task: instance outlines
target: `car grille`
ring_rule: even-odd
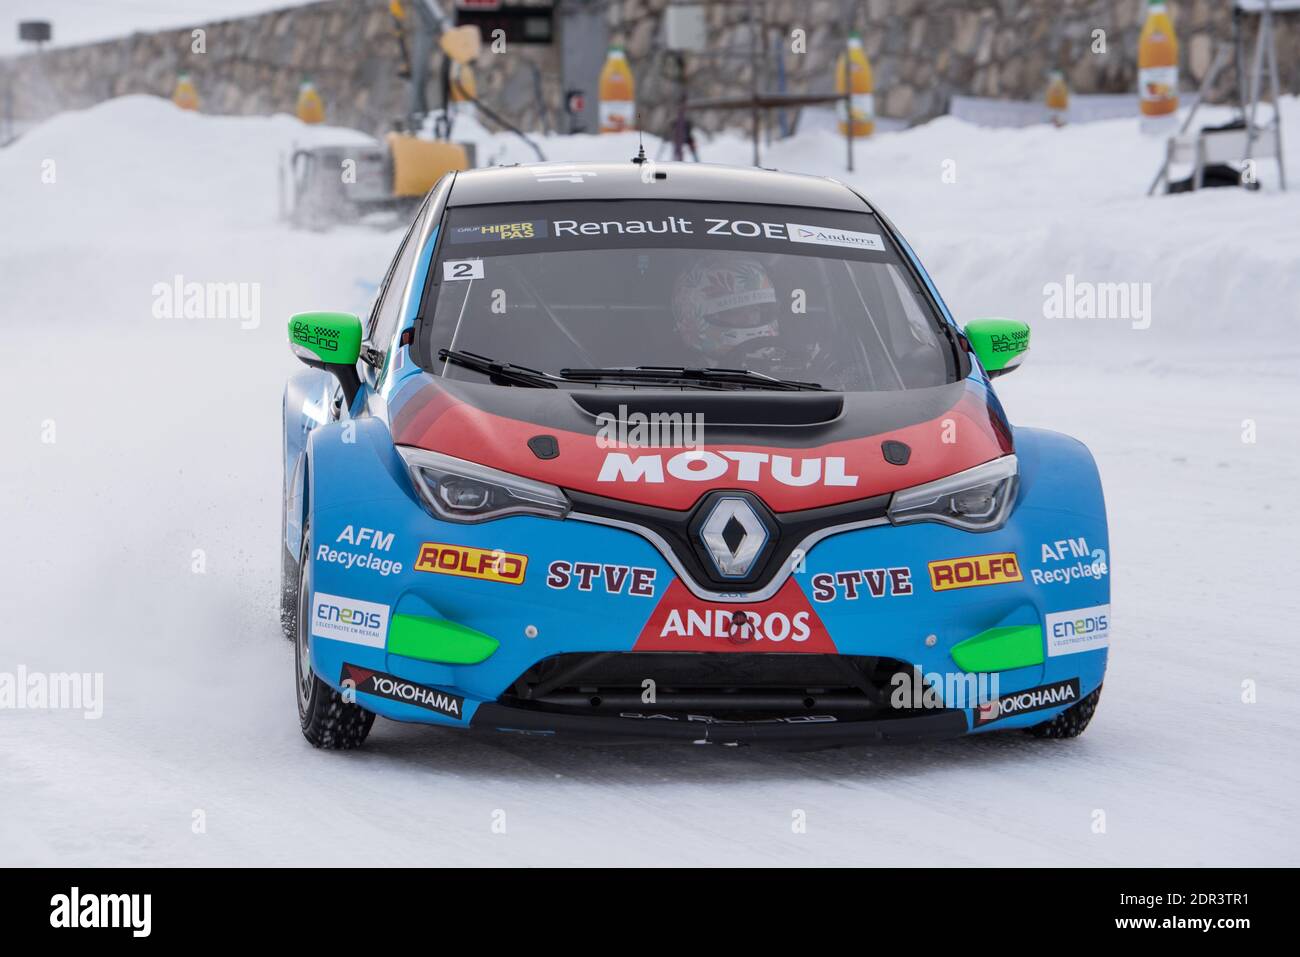
[[[745,653],[611,652],[563,654],[547,658],[525,671],[499,699],[501,704],[576,715],[741,720],[874,720],[909,716],[916,712],[889,706],[893,675],[911,672],[911,665],[892,658],[840,655]]]

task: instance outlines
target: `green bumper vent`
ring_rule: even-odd
[[[995,672],[1043,664],[1043,630],[1037,625],[999,627],[987,630],[959,643],[952,648],[951,655],[956,664],[965,672]]]
[[[500,645],[497,640],[481,632],[447,620],[400,614],[393,616],[386,645],[389,653],[431,662],[462,665],[478,664],[491,656]]]

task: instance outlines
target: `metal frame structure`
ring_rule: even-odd
[[[1266,129],[1271,129],[1275,140],[1274,155],[1278,165],[1281,189],[1286,190],[1286,182],[1282,143],[1280,105],[1280,86],[1273,12],[1300,12],[1300,0],[1237,0],[1234,6],[1234,25],[1237,45],[1239,70],[1244,63],[1241,21],[1246,13],[1257,13],[1259,17],[1254,56],[1250,69],[1249,86],[1249,110],[1243,106],[1247,122],[1247,138],[1246,161],[1250,161],[1262,132],[1256,121],[1261,92],[1263,71],[1267,67],[1273,110],[1272,121]],[[1243,85],[1242,94],[1246,96],[1246,89]]]
[[[1234,35],[1232,40],[1221,42],[1203,79],[1196,99],[1176,135],[1169,138],[1164,161],[1147,191],[1148,196],[1154,194],[1162,182],[1169,184],[1169,168],[1176,163],[1189,162],[1193,164],[1193,184],[1196,189],[1202,186],[1206,166],[1214,163],[1237,162],[1249,164],[1258,156],[1271,156],[1277,161],[1280,189],[1286,191],[1286,183],[1279,102],[1281,90],[1278,72],[1274,13],[1300,12],[1300,0],[1235,0],[1233,13]],[[1241,129],[1204,130],[1191,134],[1187,133],[1199,108],[1231,55],[1236,61],[1238,104],[1244,122]],[[1263,127],[1257,122],[1265,69],[1269,76],[1272,117]],[[1253,58],[1247,62],[1243,26],[1246,15],[1257,15],[1259,19],[1255,40]]]
[[[761,40],[765,33],[756,11],[757,0],[746,0],[749,41],[749,51],[719,50],[695,53],[691,55],[718,58],[733,55],[750,62],[750,89],[747,95],[691,99],[686,92],[687,76],[684,53],[674,52],[679,72],[680,94],[677,116],[674,122],[674,156],[679,160],[682,156],[682,145],[686,138],[687,116],[693,110],[749,111],[751,115],[752,166],[761,167],[761,142],[764,129],[771,127],[770,111],[796,107],[843,103],[847,113],[851,94],[807,94],[766,91],[760,87],[760,74],[766,74],[767,44]],[[846,167],[850,173],[854,168],[852,126],[846,125]]]

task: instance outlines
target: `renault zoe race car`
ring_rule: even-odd
[[[1008,318],[956,323],[912,249],[879,211],[851,188],[829,179],[752,169],[636,163],[520,166],[450,173],[430,192],[388,270],[368,318],[322,312],[297,314],[287,324],[292,350],[308,365],[285,388],[282,621],[295,644],[300,727],[313,746],[338,749],[361,745],[378,714],[399,721],[559,738],[817,746],[1025,729],[1044,737],[1075,737],[1097,706],[1109,650],[1108,528],[1097,467],[1082,443],[1053,432],[1011,426],[989,381],[1022,362],[1029,328]]]

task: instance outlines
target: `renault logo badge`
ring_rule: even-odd
[[[746,499],[732,496],[718,499],[700,529],[700,537],[719,575],[728,578],[745,578],[750,574],[767,541],[769,534],[766,526]]]

